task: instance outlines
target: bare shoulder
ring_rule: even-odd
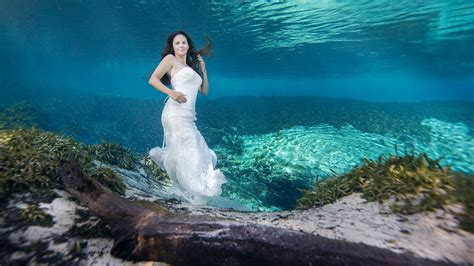
[[[163,60],[165,60],[169,62],[173,62],[177,59],[176,58],[173,54],[167,54],[164,58],[163,56]]]
[[[165,65],[166,67],[166,72],[169,74],[168,72],[174,67],[176,59],[174,55],[170,54],[168,54],[161,60],[161,64]]]
[[[162,61],[173,62],[175,59],[174,55],[170,54],[166,55],[165,57],[163,57]]]

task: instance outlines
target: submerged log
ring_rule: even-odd
[[[111,252],[113,256],[126,260],[139,261],[158,261],[178,265],[348,265],[445,265],[443,263],[401,254],[367,245],[325,238],[306,233],[260,225],[240,223],[228,220],[220,220],[203,216],[173,214],[164,209],[160,210],[145,207],[115,194],[95,180],[90,178],[73,159],[69,158],[59,169],[59,180],[63,188],[94,214],[102,219],[111,227],[115,242]]]

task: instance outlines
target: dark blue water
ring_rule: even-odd
[[[443,164],[452,165],[454,170],[473,173],[474,153],[474,3],[470,1],[297,1],[293,2],[191,1],[0,1],[0,108],[5,111],[26,100],[26,111],[40,128],[65,134],[86,144],[110,141],[121,144],[141,155],[162,142],[161,113],[165,95],[148,85],[148,74],[158,65],[167,34],[178,29],[186,30],[199,48],[207,34],[214,42],[214,55],[205,59],[210,83],[209,97],[199,96],[197,106],[197,125],[208,143],[218,154],[218,165],[229,179],[222,195],[257,210],[292,209],[301,189],[310,186],[316,177],[324,177],[343,172],[358,164],[363,157],[372,158],[393,152],[395,143],[437,158],[444,157]]]

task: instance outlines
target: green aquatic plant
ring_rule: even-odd
[[[21,217],[30,225],[39,225],[45,227],[52,227],[54,223],[53,220],[52,216],[48,214],[43,210],[34,205],[27,205],[29,206],[21,210]]]
[[[474,176],[470,175],[458,174],[454,174],[454,183],[455,191],[454,196],[458,202],[462,204],[464,208],[464,212],[459,216],[460,224],[461,227],[466,230],[474,233]]]
[[[36,129],[22,129],[18,130],[0,130],[0,200],[15,192],[30,191],[35,193],[48,194],[52,193],[52,188],[56,187],[56,182],[58,170],[63,160],[67,160],[69,152],[73,157],[89,175],[108,187],[113,191],[123,194],[125,191],[125,186],[121,179],[112,170],[105,168],[96,168],[92,162],[87,149],[79,143],[67,137],[60,135]]]
[[[1,111],[0,112],[0,130],[9,129],[15,129],[37,127],[37,122],[38,116],[36,112],[34,112],[30,104],[25,101],[23,101]]]
[[[152,177],[159,181],[170,181],[169,177],[166,172],[166,171],[160,168],[151,158],[147,153],[143,158],[142,160],[142,164],[147,175]]]
[[[430,211],[440,208],[449,203],[461,202],[465,208],[463,216],[464,228],[473,227],[469,219],[473,214],[473,181],[462,174],[452,172],[449,166],[443,167],[439,164],[439,160],[430,159],[425,152],[417,155],[413,153],[400,156],[396,149],[396,154],[387,157],[382,155],[376,160],[363,159],[362,165],[353,168],[350,172],[320,181],[316,181],[312,189],[302,190],[303,196],[297,201],[297,208],[319,207],[355,192],[362,193],[362,197],[369,201],[377,201],[381,203],[387,200],[392,200],[391,207],[392,211],[396,213],[411,214],[424,211]]]
[[[112,169],[104,167],[100,167],[100,168],[94,170],[91,176],[93,178],[105,185],[113,191],[118,193],[119,194],[124,195],[125,193],[126,187],[122,180],[120,178]]]
[[[62,159],[67,158],[67,155],[70,151],[74,157],[86,169],[90,168],[92,164],[84,148],[78,143],[67,137],[35,129],[21,130],[0,130],[0,199],[12,192],[25,190],[48,189],[52,188],[56,177],[57,171]]]
[[[318,177],[316,181],[313,189],[303,190],[302,189],[303,195],[298,201],[297,209],[300,209],[314,207],[320,207],[330,203],[334,202],[338,199],[349,195],[357,191],[357,186],[353,184],[355,182],[346,176],[340,176],[338,177],[330,178],[322,180]]]
[[[99,161],[107,163],[113,165],[118,166],[122,168],[130,170],[135,170],[137,161],[131,151],[121,145],[109,142],[102,142],[104,143],[93,145],[89,145],[87,148],[91,157]]]

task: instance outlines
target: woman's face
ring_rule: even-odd
[[[175,55],[179,55],[182,56],[186,55],[189,48],[189,46],[187,40],[185,36],[181,34],[179,34],[175,36],[173,40],[173,49],[175,53]]]

